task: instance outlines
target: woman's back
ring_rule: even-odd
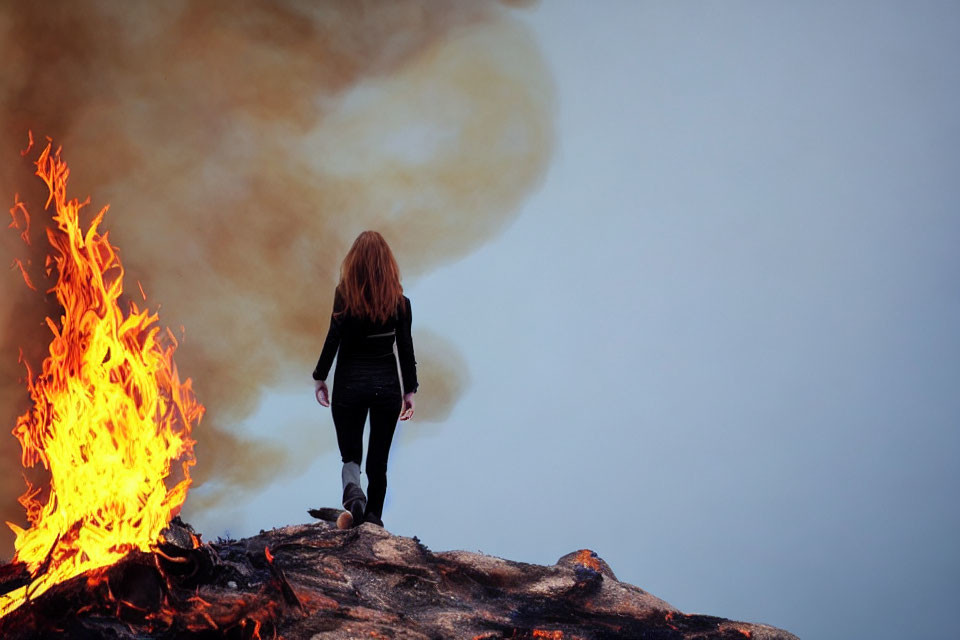
[[[343,313],[341,321],[341,355],[347,353],[376,355],[386,353],[392,353],[392,348],[397,332],[402,326],[402,318],[409,306],[409,299],[403,295],[403,306],[398,305],[397,309],[393,315],[383,321],[367,317],[358,317],[346,311],[342,298],[337,291],[335,295],[334,314]]]
[[[354,314],[346,310],[344,300],[338,288],[335,296],[330,328],[313,376],[317,380],[325,380],[333,363],[334,355],[338,356],[338,368],[354,360],[390,357],[394,355],[393,346],[396,341],[403,384],[404,393],[416,392],[418,385],[416,374],[416,364],[411,335],[412,314],[410,299],[402,295],[403,305],[398,305],[395,312],[385,320],[381,320]]]

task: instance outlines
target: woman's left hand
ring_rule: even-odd
[[[329,391],[325,381],[319,380],[315,380],[315,393],[317,400],[323,407],[330,407],[329,395]]]

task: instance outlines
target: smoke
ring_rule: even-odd
[[[552,148],[552,81],[532,37],[514,13],[529,2],[395,0],[343,2],[282,1],[256,4],[221,1],[9,3],[0,8],[0,53],[5,61],[0,90],[0,197],[21,193],[42,228],[39,182],[18,155],[29,129],[62,145],[72,171],[70,193],[94,198],[90,211],[111,203],[104,224],[124,263],[128,292],[141,282],[151,309],[160,306],[160,322],[185,331],[176,359],[182,377],[190,377],[208,412],[196,431],[196,484],[217,481],[227,496],[303,468],[306,448],[294,438],[258,442],[232,428],[255,410],[264,390],[308,381],[327,327],[340,261],[357,234],[368,227],[381,231],[395,252],[407,287],[421,274],[465,255],[503,230],[545,170]],[[17,348],[37,366],[50,340],[42,318],[58,314],[48,298],[25,287],[17,269],[3,276],[0,315],[0,413],[9,427],[27,406]],[[444,419],[467,381],[462,358],[441,338],[415,326],[414,338],[423,390],[418,396],[418,419]],[[22,522],[19,443],[11,436],[0,438],[0,516]],[[41,227],[29,249],[9,230],[0,244],[1,259],[30,258],[32,270],[42,265],[46,249]],[[0,553],[6,554],[13,536],[0,537]],[[257,473],[244,461],[255,455]]]

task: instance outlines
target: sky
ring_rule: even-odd
[[[959,228],[960,98],[956,85],[960,12],[951,3],[586,3],[558,1],[541,4],[522,17],[538,41],[556,82],[557,149],[542,181],[499,237],[461,259],[404,285],[414,310],[414,327],[439,333],[461,349],[470,381],[449,417],[441,423],[400,422],[391,454],[384,520],[391,533],[418,537],[433,550],[462,549],[547,565],[573,549],[593,548],[619,576],[686,611],[773,624],[808,639],[934,637],[960,595],[960,520],[956,507],[960,448]],[[301,388],[276,389],[249,424],[289,411],[315,422],[326,446],[306,473],[272,486],[249,503],[258,527],[302,521],[306,506],[339,504],[339,465],[329,412],[314,404],[307,375]]]
[[[437,361],[421,350],[418,416],[399,424],[391,453],[383,521],[391,533],[417,537],[433,551],[460,549],[545,565],[576,549],[594,549],[617,575],[683,610],[778,626],[807,639],[937,637],[960,595],[960,515],[956,508],[960,446],[960,297],[957,286],[960,228],[960,95],[954,75],[960,61],[960,9],[951,2],[582,2],[551,0],[514,13],[536,42],[553,82],[553,144],[544,173],[489,240],[431,270],[410,268],[403,287],[412,302],[414,348],[436,338],[454,346],[456,372],[464,387],[450,410],[431,422],[424,364]],[[241,427],[266,443],[288,436],[276,425],[298,423],[315,453],[310,462],[217,510],[188,500],[183,515],[210,539],[307,521],[306,508],[340,505],[340,465],[330,411],[315,403],[308,367],[301,382],[272,387]],[[389,138],[415,159],[435,142],[428,131],[412,130]],[[343,255],[329,254],[325,274],[334,273]],[[319,356],[326,323],[314,339]]]

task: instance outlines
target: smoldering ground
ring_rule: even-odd
[[[196,430],[196,484],[215,483],[219,488],[207,501],[252,490],[284,473],[298,473],[318,452],[302,444],[318,424],[278,425],[276,438],[254,439],[233,428],[256,408],[266,388],[310,388],[309,377],[326,330],[340,261],[357,233],[368,228],[380,230],[394,249],[407,287],[421,274],[463,256],[501,232],[543,174],[552,150],[553,83],[534,41],[516,14],[528,3],[491,0],[237,3],[221,0],[116,3],[104,2],[3,3],[0,7],[0,49],[5,65],[0,81],[0,194],[20,193],[37,220],[29,247],[10,229],[0,245],[6,265],[20,257],[43,284],[42,186],[19,154],[29,129],[62,145],[72,173],[68,192],[80,198],[92,196],[91,212],[111,204],[103,225],[124,262],[127,292],[142,284],[150,309],[159,308],[160,322],[185,335],[176,357],[181,376],[191,378],[208,412]],[[51,336],[42,319],[58,313],[48,296],[28,289],[17,269],[2,277],[0,412],[9,428],[28,405],[18,348],[35,367],[44,356]],[[414,326],[422,394],[418,394],[417,420],[436,423],[446,417],[469,378],[463,360],[446,339]],[[19,443],[11,436],[0,438],[0,516],[22,524]],[[0,555],[8,557],[13,536],[0,532]]]

